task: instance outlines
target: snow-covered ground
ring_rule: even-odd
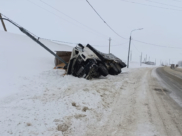
[[[84,79],[79,79],[72,76],[64,76],[64,70],[54,70],[54,57],[37,44],[27,37],[8,33],[0,31],[0,81],[0,131],[0,135],[5,136],[13,135],[17,136],[34,135],[55,136],[62,135],[66,136],[99,135],[145,135],[152,136],[157,134],[162,131],[155,127],[155,125],[148,121],[149,114],[147,113],[148,103],[144,102],[148,99],[148,93],[146,90],[147,84],[146,79],[150,70],[150,68],[135,68],[140,67],[139,63],[132,62],[130,65],[132,69],[123,69],[123,73],[117,76],[111,76],[103,77],[89,81]],[[54,51],[57,50],[72,50],[72,46],[60,45],[47,41],[43,41],[46,45]],[[146,87],[142,85],[146,83]],[[142,64],[142,67],[146,66]]]
[[[37,75],[42,72],[45,71],[52,69],[54,65],[54,56],[52,55],[44,49],[39,45],[30,39],[29,37],[15,34],[7,33],[0,31],[0,97],[3,97],[20,90],[16,87],[23,85],[24,78],[31,77]],[[71,46],[58,44],[45,40],[40,40],[53,51],[62,50],[67,51],[71,51],[72,47]]]

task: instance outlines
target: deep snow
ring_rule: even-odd
[[[51,70],[54,66],[54,56],[47,51],[39,45],[30,39],[29,37],[15,34],[8,33],[1,31],[0,32],[0,97],[3,97],[8,95],[19,90],[17,87],[22,85],[23,84],[24,78],[30,77],[38,74],[44,71]],[[44,40],[39,40],[42,42],[53,51],[60,51],[58,50],[71,51],[72,47],[67,45],[59,44]]]

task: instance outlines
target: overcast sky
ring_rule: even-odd
[[[121,36],[128,39],[121,38],[108,28],[93,10],[85,0],[0,0],[0,12],[39,37],[56,40],[74,43],[81,43],[85,44],[88,43],[104,52],[108,52],[109,37],[111,37],[111,53],[115,54],[125,61],[127,58],[128,48],[130,33],[133,29],[144,28],[143,30],[132,32],[132,38],[136,40],[168,47],[162,47],[140,43],[135,41],[131,42],[132,58],[133,61],[139,61],[139,57],[142,51],[143,56],[150,56],[150,60],[155,61],[156,58],[159,65],[160,60],[164,62],[169,62],[169,59],[175,63],[181,59],[182,59],[182,8],[182,0],[88,0],[107,23]],[[22,34],[18,29],[9,23],[5,22],[8,32]],[[54,9],[44,3],[45,2],[55,8]],[[2,24],[0,24],[0,30],[3,30]],[[181,47],[179,48],[170,48],[172,47]]]

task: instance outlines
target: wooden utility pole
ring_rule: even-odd
[[[110,54],[110,50],[111,38],[109,38],[109,52]]]
[[[2,24],[5,32],[6,31],[7,31],[6,27],[4,23],[3,19],[1,19]],[[0,14],[0,18],[2,18],[1,13]]]

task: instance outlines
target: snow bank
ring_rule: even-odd
[[[54,66],[54,56],[52,55],[28,37],[15,34],[8,33],[1,31],[0,32],[0,97],[2,97],[7,96],[7,95],[18,91],[17,86],[21,85],[23,80],[23,78],[39,74],[43,71],[49,70],[53,68]],[[66,51],[71,51],[73,47],[66,45],[54,43],[46,40],[41,40],[41,42],[42,42],[53,51],[61,50]]]

